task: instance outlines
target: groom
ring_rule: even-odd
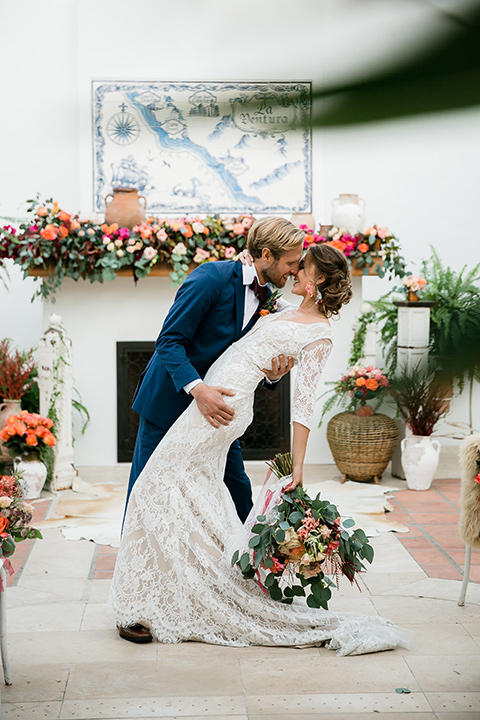
[[[247,249],[253,258],[253,265],[226,261],[203,263],[190,274],[178,291],[156,342],[155,352],[141,376],[136,390],[132,407],[140,416],[139,428],[134,452],[127,496],[127,501],[135,482],[156,447],[171,426],[194,399],[201,413],[213,427],[229,424],[235,412],[223,397],[235,395],[229,388],[207,386],[203,381],[206,372],[223,351],[252,328],[259,316],[258,310],[271,293],[266,283],[282,288],[289,276],[295,274],[303,251],[304,232],[285,219],[269,217],[256,221],[248,233]],[[232,445],[227,457],[224,480],[230,492],[241,521],[245,520],[252,506],[251,484],[245,472],[238,439]],[[287,364],[283,356],[272,359],[272,370],[264,370],[269,382],[275,382],[293,367],[290,358]],[[146,628],[136,625],[131,628],[119,628],[121,636],[134,642],[147,642],[152,638]]]

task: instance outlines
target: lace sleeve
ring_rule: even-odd
[[[295,386],[292,407],[292,421],[295,421],[310,429],[313,417],[316,391],[318,383],[324,367],[329,355],[332,345],[330,339],[320,339],[308,345],[301,350],[298,361],[297,377]]]

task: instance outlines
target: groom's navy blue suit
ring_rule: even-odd
[[[134,483],[157,445],[171,426],[194,399],[182,389],[196,379],[203,379],[208,369],[227,347],[244,335],[255,324],[259,314],[254,315],[246,327],[242,329],[245,303],[245,286],[243,282],[242,266],[240,262],[222,261],[206,263],[195,269],[179,289],[156,342],[156,350],[140,379],[136,390],[132,407],[140,416],[140,424],[132,464],[127,501]],[[232,496],[240,518],[244,521],[252,506],[251,485],[245,471],[238,441],[231,446],[227,459],[224,480]]]

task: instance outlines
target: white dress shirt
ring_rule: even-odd
[[[250,265],[246,264],[242,266],[243,283],[245,287],[244,316],[243,317],[242,330],[247,326],[259,306],[259,301],[253,290],[249,287],[256,277],[258,282],[258,276],[256,268],[254,264]],[[186,393],[190,393],[194,386],[204,381],[197,379],[188,384],[183,388]]]

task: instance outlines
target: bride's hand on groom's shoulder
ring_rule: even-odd
[[[192,388],[191,393],[195,399],[200,412],[213,427],[218,428],[222,425],[228,425],[234,417],[234,409],[224,401],[223,396],[233,396],[236,394],[231,390],[218,386],[209,386],[202,382]]]
[[[235,259],[236,261],[240,261],[243,265],[247,265],[251,266],[253,263],[253,258],[249,252],[248,250],[244,249],[239,253]]]

